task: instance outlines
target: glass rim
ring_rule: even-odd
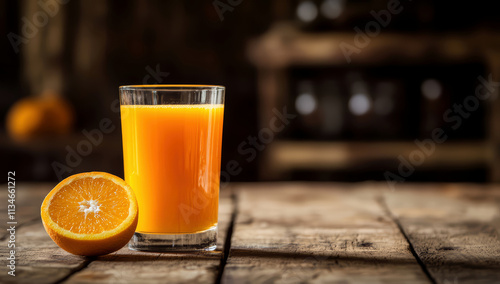
[[[200,90],[214,89],[219,90],[225,90],[225,87],[221,85],[215,85],[193,84],[145,84],[143,85],[123,85],[118,88],[121,90],[141,90],[156,91],[154,90],[163,91],[179,91]]]

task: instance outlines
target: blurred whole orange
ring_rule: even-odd
[[[74,120],[74,111],[70,104],[56,94],[52,93],[45,93],[40,96],[34,96],[21,99],[12,105],[8,112],[6,121],[7,123],[6,127],[9,135],[12,139],[19,141],[27,141],[40,138],[57,137],[67,134],[71,132]]]

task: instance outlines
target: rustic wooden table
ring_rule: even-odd
[[[403,184],[392,191],[383,183],[336,184],[325,183],[275,183],[271,184],[236,184],[226,187],[221,194],[218,250],[211,252],[189,253],[182,254],[134,252],[124,248],[115,253],[101,257],[89,258],[72,255],[57,247],[44,231],[39,215],[40,203],[53,185],[45,184],[18,184],[16,204],[16,277],[8,275],[7,261],[10,233],[4,229],[0,232],[1,242],[0,247],[3,271],[0,277],[0,283],[249,283],[441,283],[445,284],[480,283],[500,283],[500,186],[491,186],[444,184]],[[0,223],[7,227],[7,201],[5,196],[1,205]]]

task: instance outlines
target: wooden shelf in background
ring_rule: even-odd
[[[486,76],[495,82],[500,81],[500,34],[491,30],[479,29],[464,33],[408,33],[384,32],[369,38],[369,43],[361,47],[355,44],[356,31],[311,33],[300,31],[290,23],[282,22],[274,25],[268,32],[248,43],[247,50],[249,61],[257,68],[259,101],[259,127],[266,127],[272,117],[272,110],[276,108],[280,109],[285,105],[290,94],[287,70],[294,66],[322,67],[327,66],[367,65],[376,66],[390,63],[421,64],[428,60],[456,63],[462,61],[478,60],[483,61],[487,69]],[[396,164],[399,154],[406,158],[417,146],[410,142],[303,142],[278,141],[269,145],[261,167],[260,177],[264,179],[279,176],[292,170],[311,169],[335,170],[378,165],[375,163]],[[447,142],[439,146],[434,154],[428,157],[421,167],[427,169],[443,167],[466,169],[484,165],[489,171],[489,180],[500,182],[500,88],[496,88],[487,108],[487,137],[479,142]],[[360,49],[360,53],[353,53],[349,63],[340,47],[343,42]]]
[[[266,148],[264,167],[262,174],[270,178],[277,177],[293,170],[347,170],[361,167],[366,168],[374,167],[379,168],[383,165],[399,165],[398,157],[401,156],[408,161],[412,152],[421,152],[420,148],[412,141],[404,141],[394,142],[390,141],[382,142],[322,142],[300,141],[275,141]],[[430,155],[426,155],[423,163],[418,165],[418,169],[434,169],[442,167],[449,169],[465,169],[484,166],[488,167],[493,161],[493,148],[487,143],[482,141],[476,142],[450,141],[442,144],[436,144],[435,150]]]
[[[318,66],[346,65],[352,63],[365,65],[404,61],[409,63],[422,61],[431,56],[440,60],[453,62],[475,58],[482,55],[492,56],[497,53],[494,48],[500,44],[500,38],[498,33],[479,30],[475,33],[453,33],[449,34],[427,33],[403,33],[387,32],[372,36],[365,35],[366,43],[356,40],[358,33],[351,31],[312,33],[303,32],[286,23],[281,23],[276,25],[268,32],[262,36],[250,42],[247,50],[250,61],[259,68],[284,68],[295,65]],[[350,61],[347,60],[343,50],[351,50]]]

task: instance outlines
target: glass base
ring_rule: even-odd
[[[135,232],[128,245],[129,249],[139,251],[164,252],[198,251],[210,251],[215,250],[217,238],[217,225],[209,229],[201,232],[190,234],[150,234]]]

